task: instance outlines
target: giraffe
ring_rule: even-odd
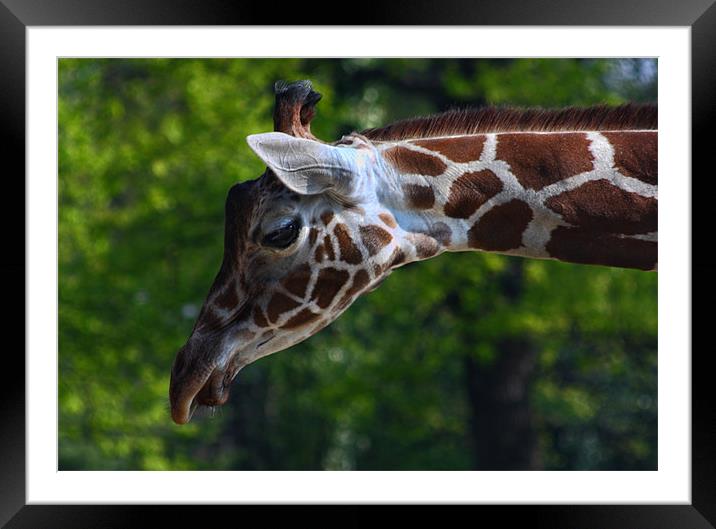
[[[490,108],[450,112],[350,134],[331,144],[320,141],[309,131],[320,96],[307,81],[275,84],[274,131],[248,136],[247,143],[268,168],[258,179],[233,185],[225,202],[224,259],[186,344],[179,350],[172,367],[169,393],[173,420],[179,425],[188,422],[197,405],[218,406],[227,401],[230,385],[240,370],[260,358],[301,342],[333,322],[362,294],[376,288],[396,268],[446,252],[481,251],[577,263],[657,270],[657,131],[655,106],[637,106],[574,108],[551,111]]]

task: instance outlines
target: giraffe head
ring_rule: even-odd
[[[395,267],[407,261],[400,243],[400,228],[387,208],[382,206],[375,187],[376,175],[383,171],[381,159],[370,142],[355,135],[335,145],[324,144],[312,136],[308,128],[316,98],[309,85],[299,84],[277,92],[277,110],[274,116],[275,132],[248,136],[250,148],[267,164],[267,170],[259,179],[233,186],[227,196],[225,208],[225,244],[223,261],[187,343],[178,352],[171,372],[170,393],[173,420],[180,424],[188,421],[197,405],[219,406],[227,401],[231,381],[243,367],[266,355],[285,349],[311,336],[337,318],[360,294],[372,289]]]

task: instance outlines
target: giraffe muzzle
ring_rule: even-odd
[[[193,399],[198,405],[209,406],[216,406],[223,405],[229,398],[231,379],[224,370],[215,369],[206,382]]]
[[[219,406],[225,404],[229,397],[230,391],[230,384],[235,376],[221,369],[216,368],[201,376],[193,376],[187,380],[177,379],[174,375],[170,384],[170,398],[172,419],[178,424],[185,424],[189,422],[196,409],[200,406]]]

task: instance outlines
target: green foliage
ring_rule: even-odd
[[[60,469],[468,469],[476,466],[475,439],[469,425],[475,418],[465,374],[466,361],[487,374],[504,356],[505,340],[528,340],[535,353],[534,375],[527,389],[542,465],[549,469],[656,469],[656,378],[657,286],[655,274],[481,254],[450,254],[396,271],[379,290],[360,299],[344,316],[310,340],[247,367],[237,379],[231,401],[214,416],[197,417],[187,426],[175,426],[169,418],[167,396],[169,370],[175,353],[185,340],[222,257],[224,196],[232,183],[258,177],[264,168],[245,143],[246,135],[272,130],[273,81],[310,77],[323,96],[312,131],[330,141],[349,131],[456,106],[487,103],[555,106],[654,98],[655,61],[575,60],[406,60],[384,59],[324,60],[293,59],[127,60],[61,59],[59,70],[59,383]],[[517,277],[518,290],[508,286]]]

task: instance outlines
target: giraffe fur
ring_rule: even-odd
[[[188,422],[197,405],[220,405],[227,401],[231,383],[241,369],[261,358],[305,340],[336,320],[359,296],[374,289],[396,268],[450,251],[487,251],[527,257],[650,270],[657,269],[657,133],[656,129],[518,130],[450,134],[428,137],[370,138],[370,134],[353,133],[329,145],[313,137],[309,128],[318,96],[308,83],[296,88],[278,85],[274,132],[249,136],[247,143],[268,168],[259,179],[233,186],[226,198],[224,259],[189,338],[177,355],[171,372],[170,397],[173,420],[180,424]],[[291,229],[289,243],[271,247],[274,234]],[[579,114],[594,120],[596,111]]]

